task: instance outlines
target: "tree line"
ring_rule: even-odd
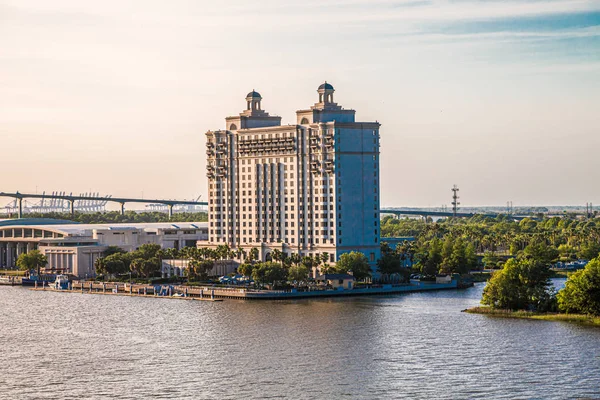
[[[535,254],[547,261],[555,262],[560,261],[567,262],[579,259],[591,260],[600,254],[600,224],[597,219],[583,220],[556,217],[537,220],[526,218],[520,221],[515,221],[503,216],[492,218],[477,216],[467,219],[446,219],[434,223],[413,219],[397,219],[388,216],[381,221],[382,242],[388,237],[414,236],[415,241],[411,249],[403,250],[405,256],[410,257],[421,271],[427,274],[435,272],[464,272],[475,266],[477,258],[481,258],[483,266],[490,268],[500,268],[510,258],[523,254]]]
[[[89,224],[126,223],[144,223],[167,222],[203,222],[208,220],[207,212],[192,212],[174,213],[172,218],[166,213],[156,211],[146,212],[125,211],[124,215],[117,211],[108,211],[106,212],[85,213],[75,212],[74,214],[53,212],[47,213],[30,213],[26,214],[26,218],[42,218],[57,219]],[[0,218],[9,218],[9,215],[0,216]]]
[[[498,309],[523,310],[541,312],[556,312],[600,316],[600,258],[593,259],[583,268],[569,275],[564,287],[556,293],[550,280],[550,270],[547,264],[532,256],[522,255],[507,262],[502,270],[495,272],[491,279],[484,289],[482,300],[482,304]]]
[[[258,260],[259,252],[257,248],[253,248],[248,251],[241,249],[232,249],[226,244],[220,245],[213,249],[207,248],[185,247],[179,250],[172,248],[164,249],[155,244],[145,244],[132,252],[126,252],[118,247],[112,246],[105,251],[102,257],[96,260],[95,267],[97,275],[112,277],[131,273],[134,277],[143,278],[157,277],[161,275],[162,260],[184,260],[188,262],[185,271],[188,281],[200,281],[207,280],[216,262],[236,259],[245,261],[238,267],[238,273],[251,278],[258,284],[277,284],[281,285],[287,282],[306,282],[309,278],[313,267],[318,267],[323,274],[352,272],[357,280],[365,279],[370,276],[370,268],[366,257],[362,253],[354,252],[343,254],[334,267],[329,264],[330,255],[326,253],[308,256],[301,256],[295,252],[287,256],[282,250],[275,249],[270,252],[271,261],[262,262]]]

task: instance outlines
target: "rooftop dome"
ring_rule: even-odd
[[[333,86],[325,81],[324,83],[319,86],[318,90],[334,90]]]
[[[246,98],[262,98],[262,96],[257,92],[253,90],[247,94]]]

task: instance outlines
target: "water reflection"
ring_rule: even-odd
[[[225,301],[218,303],[34,292],[18,288],[0,287],[0,343],[10,351],[3,353],[2,365],[9,374],[0,374],[0,387],[8,398],[139,398],[143,397],[228,399],[247,398],[285,398],[314,399],[347,397],[369,399],[424,398],[555,398],[600,396],[600,330],[566,323],[504,319],[461,313],[462,309],[479,304],[483,284],[467,290],[379,297],[262,302]]]

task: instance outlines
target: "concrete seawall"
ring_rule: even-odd
[[[356,288],[349,290],[261,290],[246,288],[229,288],[206,286],[194,286],[147,285],[120,283],[74,282],[66,292],[106,294],[152,297],[173,298],[188,298],[204,300],[227,299],[252,300],[280,300],[306,298],[339,297],[393,294],[440,290],[458,289],[458,282],[454,280],[449,283],[437,283],[413,282],[409,284],[385,285],[379,285],[366,288]]]

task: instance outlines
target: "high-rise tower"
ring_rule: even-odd
[[[262,96],[254,90],[246,96],[246,109],[238,116],[226,118],[226,130],[207,132],[207,174],[209,181],[209,247],[227,243],[232,248],[258,248],[262,259],[269,259],[271,250],[278,249],[287,254],[296,253],[303,255],[329,252],[331,262],[335,262],[343,252],[363,251],[373,266],[379,257],[379,122],[355,122],[355,111],[344,109],[333,101],[334,87],[326,82],[318,87],[318,102],[308,109],[297,111],[297,125],[281,125],[281,117],[270,116],[262,107]]]

